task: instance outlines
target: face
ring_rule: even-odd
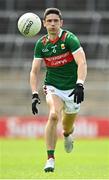
[[[44,27],[46,28],[49,34],[54,35],[58,33],[60,28],[61,28],[63,24],[63,20],[60,20],[59,16],[55,14],[51,14],[47,15],[45,20],[43,22]]]

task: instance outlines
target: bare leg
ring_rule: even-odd
[[[73,114],[67,114],[64,112],[63,111],[63,115],[62,118],[63,116],[62,120],[63,130],[64,132],[62,133],[68,134],[72,132],[74,128],[73,126],[74,124],[75,118],[76,120],[77,113]]]
[[[64,142],[64,147],[66,152],[69,153],[73,150],[73,140],[72,133],[74,130],[74,125],[73,127],[75,119],[77,114],[66,114],[64,111],[63,113],[63,117],[62,122],[63,128]]]
[[[46,100],[48,105],[49,105],[50,110],[47,124],[46,125],[45,132],[45,136],[46,146],[49,151],[51,148],[51,150],[55,149],[57,140],[57,125],[61,111],[63,107],[63,103],[61,99],[58,96],[54,95],[51,95],[47,96]]]

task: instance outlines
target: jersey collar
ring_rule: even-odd
[[[60,30],[58,35],[54,40],[50,40],[49,35],[48,37],[49,41],[53,44],[57,42],[61,36],[63,31],[60,27]]]
[[[63,31],[60,27],[60,31],[58,37],[60,38],[62,34]]]

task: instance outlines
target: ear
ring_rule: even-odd
[[[63,24],[63,20],[61,20],[61,25],[60,25],[62,28]]]
[[[45,20],[43,20],[43,26],[46,27],[45,22]]]

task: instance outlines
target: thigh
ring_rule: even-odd
[[[68,114],[63,111],[62,114],[62,119],[63,123],[69,123],[67,124],[73,123],[77,115],[77,113],[69,114]]]
[[[67,117],[68,115],[70,118],[70,113],[72,117],[74,113],[74,117],[75,115],[75,114],[79,112],[80,110],[80,104],[74,103],[74,100],[73,99],[69,99],[69,101],[65,101],[64,111]]]
[[[57,96],[57,95],[49,93],[46,97],[46,101],[51,111],[52,110],[54,112],[59,112],[57,113],[61,112],[62,108],[63,109],[64,104],[60,97]]]

